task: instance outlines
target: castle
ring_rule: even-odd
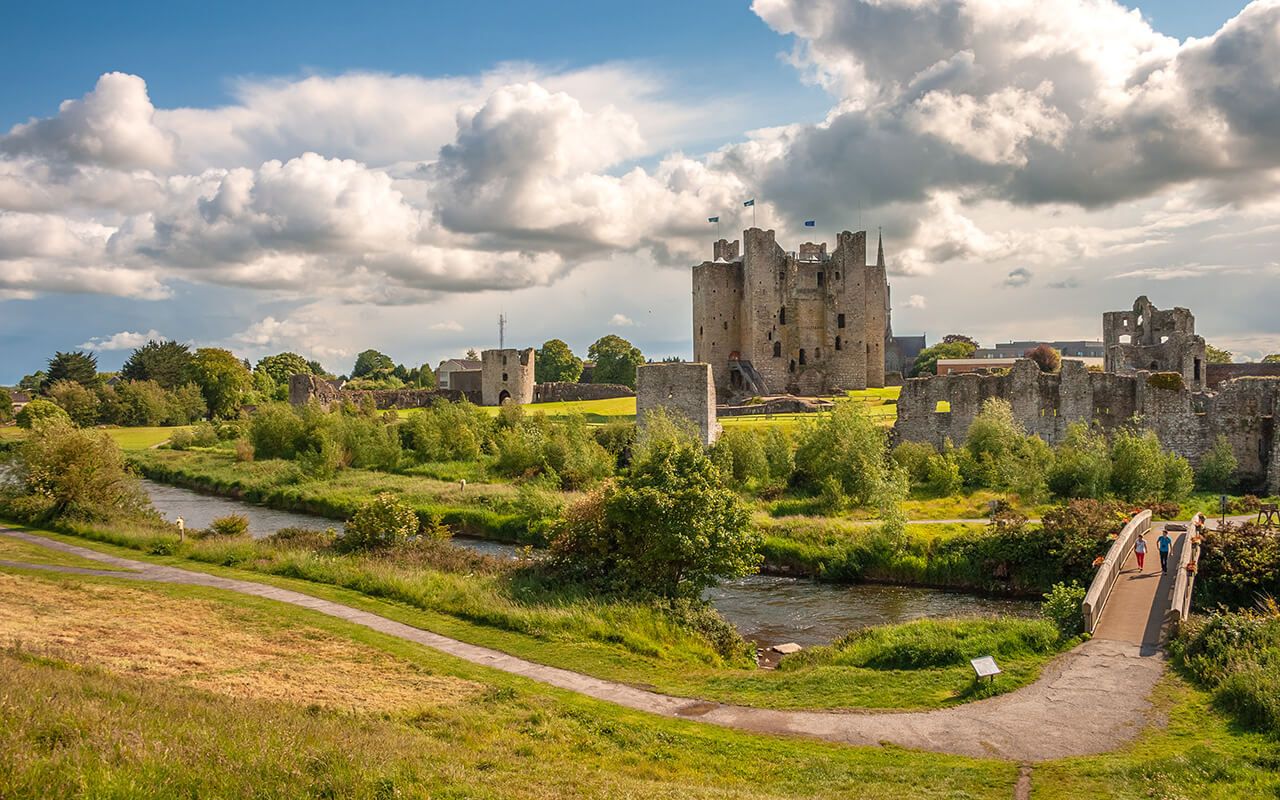
[[[784,251],[776,242],[774,230],[745,229],[741,254],[738,241],[719,240],[714,244],[713,259],[692,268],[694,361],[711,364],[716,391],[722,396],[788,393],[810,396],[886,385],[886,348],[894,350],[889,320],[889,295],[882,241],[874,265],[866,264],[866,231],[839,233],[834,250],[828,252],[826,244],[803,243],[796,252]]]

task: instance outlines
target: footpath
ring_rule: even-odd
[[[1167,583],[1126,574],[1125,587],[1105,613],[1126,609],[1114,626],[1048,663],[1037,682],[1008,694],[948,709],[920,712],[797,711],[736,706],[660,694],[515,657],[496,650],[469,644],[339,603],[270,585],[122,558],[29,533],[0,527],[1,535],[93,560],[128,572],[0,561],[0,566],[209,587],[262,597],[317,611],[469,661],[631,709],[760,733],[801,735],[851,745],[891,744],[926,751],[1031,762],[1111,751],[1131,739],[1150,722],[1151,705],[1147,698],[1164,671],[1165,657],[1159,645],[1160,625],[1155,625],[1155,638],[1148,641],[1151,625],[1143,624],[1141,637],[1134,640],[1130,617],[1140,617],[1143,600],[1136,590]],[[1148,617],[1163,620],[1163,607],[1148,606]]]

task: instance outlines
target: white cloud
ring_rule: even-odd
[[[1011,288],[1018,288],[1026,286],[1030,283],[1033,276],[1030,270],[1023,267],[1017,267],[1010,271],[1004,281],[1005,286]]]
[[[636,324],[632,319],[620,313],[616,313],[609,319],[609,325],[616,327],[630,327]]]
[[[916,309],[925,309],[927,306],[925,296],[918,294],[914,294],[909,296],[906,303],[906,307]]]
[[[464,330],[463,326],[455,320],[448,320],[435,323],[429,326],[429,329],[435,331],[460,332]]]
[[[140,347],[150,341],[162,341],[166,338],[154,328],[144,333],[122,331],[109,337],[90,340],[77,346],[80,349],[100,351],[131,350]]]

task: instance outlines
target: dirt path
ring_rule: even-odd
[[[338,603],[267,585],[116,557],[28,533],[0,528],[0,534],[126,569],[129,573],[0,562],[7,566],[212,587],[277,600],[324,613],[476,663],[615,704],[668,717],[681,717],[732,728],[774,734],[794,734],[854,745],[877,745],[884,742],[929,751],[1030,762],[1110,751],[1132,738],[1147,724],[1151,704],[1146,699],[1165,668],[1162,652],[1144,653],[1142,644],[1094,638],[1049,663],[1036,683],[1009,694],[948,709],[924,712],[884,713],[793,711],[734,706],[664,695],[525,660],[498,651],[455,640]]]

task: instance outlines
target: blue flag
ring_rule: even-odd
[[[744,207],[750,207],[754,206],[755,201],[754,198],[752,199],[744,202]]]
[[[804,226],[807,227],[814,227],[817,221],[811,220],[804,222]]]
[[[708,222],[711,223],[718,223],[719,221],[719,217],[715,216],[713,217],[708,218]]]

